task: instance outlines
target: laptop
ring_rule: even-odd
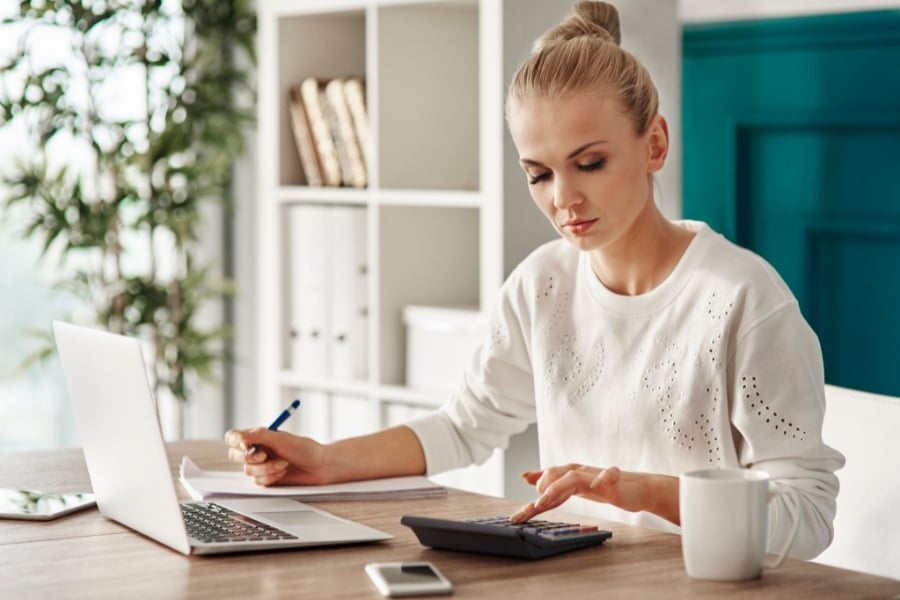
[[[99,510],[105,516],[183,554],[210,554],[381,541],[393,536],[288,498],[261,497],[218,499],[214,502],[179,502],[163,439],[139,340],[98,330],[55,321],[53,328],[67,389],[73,409],[89,475]]]

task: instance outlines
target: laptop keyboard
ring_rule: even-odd
[[[189,537],[203,543],[232,542],[265,541],[288,540],[298,539],[296,536],[214,503],[184,503],[180,505]]]

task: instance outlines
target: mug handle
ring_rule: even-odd
[[[779,495],[786,494],[791,496],[792,502],[788,502],[787,506],[794,523],[788,539],[782,552],[773,559],[766,556],[762,565],[768,569],[774,569],[780,567],[784,561],[793,544],[799,530],[800,522],[800,508],[802,499],[799,491],[789,486],[785,486],[780,489],[774,489],[769,492],[769,498],[770,500]]]

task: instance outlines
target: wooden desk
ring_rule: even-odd
[[[761,579],[740,583],[722,583],[691,580],[684,571],[679,536],[581,517],[577,521],[598,523],[615,534],[605,545],[535,562],[434,550],[421,546],[410,530],[399,524],[400,515],[411,514],[458,518],[510,513],[518,503],[452,490],[447,498],[405,501],[342,502],[316,503],[322,508],[395,535],[393,540],[375,544],[205,557],[186,557],[102,517],[95,509],[48,522],[0,521],[0,598],[373,598],[380,598],[362,569],[369,561],[432,560],[455,585],[455,596],[461,598],[577,598],[716,598],[720,597],[847,598],[900,598],[900,582],[797,560],[789,560],[779,569],[765,573]],[[66,491],[90,488],[80,449],[56,451],[0,453],[0,486]],[[204,468],[221,468],[226,465],[224,444],[217,441],[170,443],[169,454],[174,473],[181,456],[188,453]]]

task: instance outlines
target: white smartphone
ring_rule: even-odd
[[[365,570],[382,596],[391,597],[415,596],[424,595],[444,595],[451,594],[453,590],[452,584],[432,563],[423,561],[415,562],[390,562],[370,563],[365,565]]]

